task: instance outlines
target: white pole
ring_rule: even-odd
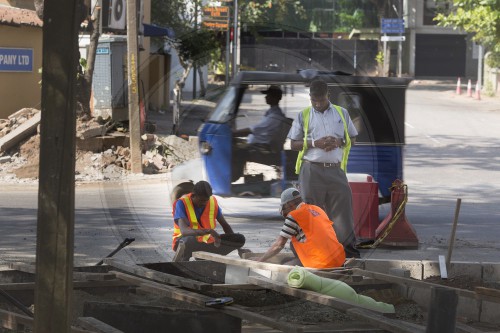
[[[478,80],[477,78],[478,89],[480,90],[482,86],[482,71],[483,53],[483,49],[482,45],[479,44],[478,47]]]

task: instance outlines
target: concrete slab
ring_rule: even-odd
[[[487,301],[482,301],[481,311],[480,316],[480,321],[482,322],[494,324],[500,324],[500,306],[496,303],[491,302]]]
[[[488,282],[500,282],[500,263],[484,263],[482,264],[483,268],[483,275],[482,277],[483,281]]]

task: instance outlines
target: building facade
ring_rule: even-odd
[[[41,79],[41,74],[39,70],[42,66],[42,22],[32,10],[11,7],[0,3],[0,115],[0,119],[5,119],[11,114],[23,108],[29,107],[36,108],[40,108],[41,96],[41,87],[39,83]]]

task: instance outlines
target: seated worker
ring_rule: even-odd
[[[266,90],[260,92],[266,95],[265,97],[266,103],[271,106],[266,112],[264,116],[259,123],[251,127],[238,130],[232,133],[234,137],[247,136],[248,149],[252,149],[276,152],[281,151],[288,132],[291,126],[291,122],[286,118],[279,106],[279,102],[282,97],[282,91],[280,87],[276,85],[272,85]],[[288,127],[283,131],[283,126]],[[285,131],[287,133],[281,133]]]
[[[332,227],[333,222],[329,220],[326,214],[320,207],[304,203],[301,198],[299,191],[294,188],[289,188],[282,192],[281,197],[281,207],[280,212],[286,219],[278,237],[266,253],[256,261],[263,262],[276,255],[282,250],[289,239],[291,239],[290,248],[302,266],[313,268],[328,268],[341,267],[345,261],[345,254],[343,246],[337,239],[335,232]]]
[[[200,181],[195,184],[192,192],[183,196],[174,202],[173,207],[174,227],[172,248],[176,253],[172,261],[189,261],[193,251],[202,251],[225,255],[237,249],[240,256],[245,252],[250,251],[241,249],[245,242],[245,238],[242,234],[234,233],[232,229],[224,217],[215,197],[212,194],[212,189],[209,183],[205,181]],[[220,234],[216,231],[217,221],[222,227],[224,233]]]

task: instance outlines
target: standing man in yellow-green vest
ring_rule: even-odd
[[[350,148],[354,143],[358,133],[346,109],[330,104],[327,83],[322,80],[313,80],[310,86],[310,96],[311,106],[303,110],[294,121],[288,136],[291,140],[291,149],[299,152],[296,168],[296,172],[299,176],[300,191],[304,202],[318,206],[324,209],[330,220],[334,222],[334,229],[339,240],[344,246],[346,257],[360,258],[359,252],[355,247],[356,239],[354,231],[354,223],[352,207],[352,193],[347,179],[346,168]]]
[[[215,197],[212,194],[212,189],[209,183],[205,181],[200,181],[194,185],[192,193],[187,194],[175,201],[173,205],[174,227],[172,248],[176,252],[173,261],[188,261],[192,255],[192,252],[201,251],[225,255],[237,249],[240,254],[246,250],[241,249],[245,242],[245,237],[241,234],[234,233],[231,227],[224,217]],[[219,234],[216,230],[217,222],[219,222],[224,232],[223,234]]]

